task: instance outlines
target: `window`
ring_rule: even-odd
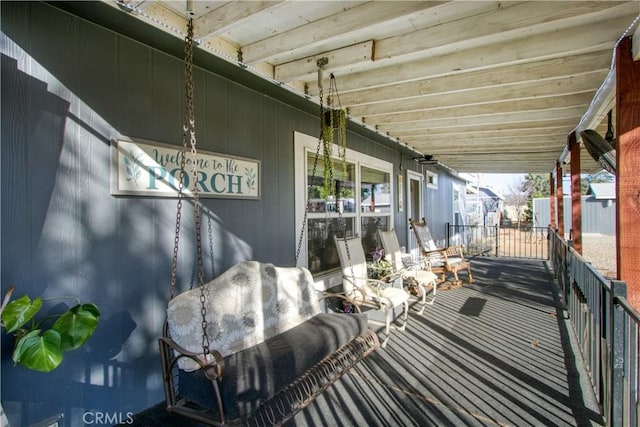
[[[455,184],[453,186],[453,207],[454,221],[454,225],[463,225],[462,212],[461,210],[462,202],[459,185]]]
[[[390,173],[385,171],[376,169],[366,166],[360,166],[360,191],[361,201],[360,205],[361,217],[361,232],[363,247],[366,254],[372,254],[381,245],[378,241],[378,229],[389,230],[389,222],[392,205]]]
[[[437,189],[438,187],[438,176],[437,174],[433,172],[427,171],[427,186],[430,188]]]
[[[328,195],[324,185],[324,164],[320,157],[316,163],[317,138],[295,133],[296,215],[297,229],[301,230],[306,201],[308,206],[306,227],[298,264],[306,266],[315,275],[336,271],[340,265],[334,240],[334,236],[340,237],[357,235],[361,237],[365,253],[370,256],[380,245],[377,236],[377,229],[389,230],[392,223],[393,201],[392,164],[348,149],[345,164],[337,157],[332,168],[337,197]],[[309,190],[305,197],[305,189]]]

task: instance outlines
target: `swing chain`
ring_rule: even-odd
[[[308,214],[310,206],[309,191],[314,182],[308,182],[307,187],[305,209],[296,252],[295,259],[297,265],[302,247],[304,234],[306,227],[308,218]],[[318,139],[312,170],[312,180],[315,179],[317,168],[319,155],[322,144],[323,138],[322,120],[324,112],[323,97],[323,89],[320,85],[319,97],[320,105],[320,116],[321,118],[320,135]]]
[[[308,220],[308,214],[310,206],[309,191],[316,176],[318,161],[321,147],[323,147],[323,156],[331,155],[332,147],[327,147],[326,141],[324,141],[323,124],[325,111],[323,86],[319,84],[320,118],[320,134],[317,145],[313,165],[311,179],[307,184],[306,200],[304,213],[295,256],[296,265],[298,264],[304,236]],[[339,193],[336,188],[335,190],[336,210],[338,214],[338,233],[342,235],[345,245],[347,259],[350,266],[351,275],[354,285],[356,280],[355,273],[351,260],[351,256],[349,246],[347,239],[346,224],[346,220],[339,205]],[[334,75],[331,73],[330,92],[327,100],[329,111],[332,106],[330,105],[334,99],[332,95],[335,89],[335,96],[339,103],[339,96],[337,92],[337,86]],[[328,166],[330,189],[335,189],[335,180],[333,169],[330,162]],[[346,153],[346,147],[344,149]]]
[[[200,292],[201,314],[202,342],[203,353],[206,357],[209,353],[209,340],[207,332],[208,324],[206,318],[207,313],[204,280],[202,250],[201,227],[202,211],[200,197],[197,184],[198,180],[197,161],[197,145],[195,131],[194,96],[193,67],[193,18],[190,17],[188,23],[188,29],[185,41],[185,61],[187,104],[186,112],[188,121],[185,124],[188,128],[192,160],[191,168],[192,176],[195,224],[195,233],[196,241],[198,281]]]
[[[200,290],[202,341],[203,353],[205,357],[209,354],[209,339],[207,333],[208,324],[206,318],[207,314],[202,255],[201,223],[202,211],[198,188],[197,154],[195,128],[194,100],[193,63],[193,19],[189,18],[187,25],[187,33],[185,37],[185,89],[186,97],[182,144],[180,160],[180,168],[178,184],[178,194],[176,222],[171,274],[171,299],[175,296],[176,289],[177,263],[184,194],[184,186],[186,159],[186,153],[190,150],[191,160],[191,177],[194,206],[198,285]]]

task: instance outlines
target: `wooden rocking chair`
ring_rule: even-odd
[[[430,264],[433,272],[439,275],[441,283],[446,282],[446,273],[451,273],[454,277],[453,285],[460,286],[461,282],[458,276],[458,271],[462,270],[466,270],[468,275],[468,283],[472,283],[473,279],[470,261],[466,260],[464,256],[464,247],[461,245],[442,248],[437,248],[425,219],[419,222],[409,218],[410,228],[413,230],[417,243],[422,255]]]

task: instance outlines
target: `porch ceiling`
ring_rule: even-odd
[[[335,75],[342,107],[347,108],[351,119],[378,131],[398,143],[430,156],[460,172],[550,173],[566,145],[568,134],[577,127],[610,70],[615,44],[623,34],[633,34],[640,11],[639,1],[459,1],[195,1],[194,30],[200,47],[300,93],[318,99],[318,58],[329,58],[324,70],[324,88],[328,92],[330,72]],[[107,1],[149,23],[181,37],[186,27],[186,1]],[[585,173],[600,169],[584,149],[581,161]],[[606,122],[600,113],[587,125],[605,134]]]

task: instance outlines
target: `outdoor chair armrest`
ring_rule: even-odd
[[[424,257],[419,257],[417,260],[410,257],[412,256],[408,256],[403,258],[402,262],[404,267],[402,271],[411,271],[424,270],[431,271],[431,263],[428,259]]]
[[[458,256],[463,257],[464,251],[464,245],[457,245],[455,246],[451,246],[446,248],[446,255],[449,256]]]
[[[383,289],[389,286],[393,286],[393,285],[396,281],[402,277],[403,273],[400,269],[399,271],[395,271],[390,273],[386,275],[380,279],[368,279],[370,280],[374,280],[377,282],[383,282],[381,286],[382,286],[382,290]],[[374,284],[374,286],[378,286],[376,285]]]
[[[427,250],[423,250],[422,252],[423,256],[427,257],[427,258],[432,255],[436,255],[439,254],[443,257],[446,257],[447,253],[447,248],[436,248],[438,249]]]
[[[224,361],[222,355],[216,350],[209,350],[209,354],[204,357],[200,354],[186,350],[186,349],[178,344],[172,339],[170,337],[164,336],[159,339],[169,350],[176,352],[176,358],[174,359],[174,363],[178,361],[181,358],[186,358],[191,360],[196,363],[209,380],[214,380],[222,378],[224,370]]]
[[[380,294],[382,291],[391,285],[391,283],[378,279],[366,278],[362,278],[362,280],[366,280],[366,283],[368,287],[375,291],[375,295],[373,301],[369,299],[369,302],[373,302],[379,307],[382,305],[386,305],[390,304],[387,298]],[[366,291],[356,286],[354,288],[361,292],[363,296],[361,304],[365,305],[368,302],[366,296]]]
[[[377,294],[379,294],[380,290],[383,290],[388,287],[391,286],[392,282],[390,281],[385,281],[383,277],[383,279],[377,279],[367,278],[367,285],[377,290]],[[395,273],[384,277],[387,278],[391,278],[391,276],[396,276],[396,274]],[[399,279],[400,276],[395,277]]]
[[[362,287],[355,284],[354,281],[359,280],[366,283],[366,285],[373,289],[375,289],[376,293],[376,298],[380,301],[380,291],[391,285],[392,284],[383,280],[369,278],[348,276],[350,277],[344,277],[344,280],[347,280],[351,282],[355,290],[357,290],[361,295],[361,301],[364,302],[366,301],[366,291]]]

